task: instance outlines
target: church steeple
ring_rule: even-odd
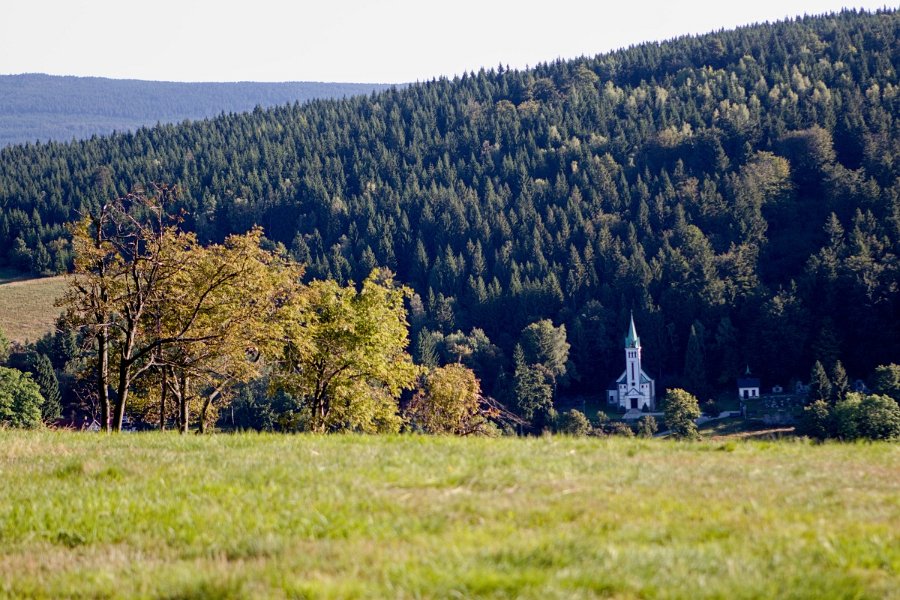
[[[628,330],[625,337],[625,371],[608,391],[609,404],[616,404],[628,410],[655,410],[655,382],[643,372],[641,365],[641,357],[642,349],[632,313],[631,312]]]
[[[629,329],[625,339],[625,348],[640,348],[640,340],[637,334],[632,311],[631,316]]]

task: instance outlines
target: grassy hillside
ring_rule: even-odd
[[[23,597],[550,597],[798,598],[889,597],[900,588],[900,449],[895,445],[807,445],[800,443],[678,443],[619,439],[485,439],[329,437],[244,435],[204,437],[157,434],[104,437],[93,434],[0,432],[0,595]]]
[[[125,80],[91,77],[63,77],[40,74],[0,75],[0,147],[18,143],[53,140],[67,141],[120,131],[132,131],[140,127],[216,116],[222,113],[249,111],[257,106],[266,107],[321,98],[339,98],[386,89],[384,84],[312,82],[263,83],[251,82],[227,83],[190,83]]]
[[[10,278],[4,270],[0,275],[0,328],[9,340],[23,342],[27,340],[34,341],[50,331],[61,310],[53,305],[62,294],[65,288],[65,277],[55,277],[26,279]]]

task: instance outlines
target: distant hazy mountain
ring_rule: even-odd
[[[369,93],[391,87],[384,84],[302,82],[276,83],[184,83],[25,74],[21,75],[0,75],[0,147],[23,142],[82,139],[95,135],[136,129],[142,126],[215,116],[222,113],[246,111],[259,106],[266,107],[321,98],[336,98]]]

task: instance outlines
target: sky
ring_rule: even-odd
[[[755,0],[751,2],[670,0],[499,0],[321,0],[317,2],[298,0],[3,0],[3,16],[0,20],[0,74],[35,73],[178,81],[329,81],[403,83],[457,75],[502,63],[516,69],[561,58],[590,56],[629,45],[806,14],[821,14],[845,7],[875,9],[890,5],[862,0]]]

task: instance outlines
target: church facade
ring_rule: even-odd
[[[620,406],[627,410],[645,410],[654,411],[656,407],[655,381],[644,372],[641,366],[641,346],[632,314],[628,331],[625,338],[625,370],[620,377],[611,384],[607,390],[607,400],[609,404]]]

